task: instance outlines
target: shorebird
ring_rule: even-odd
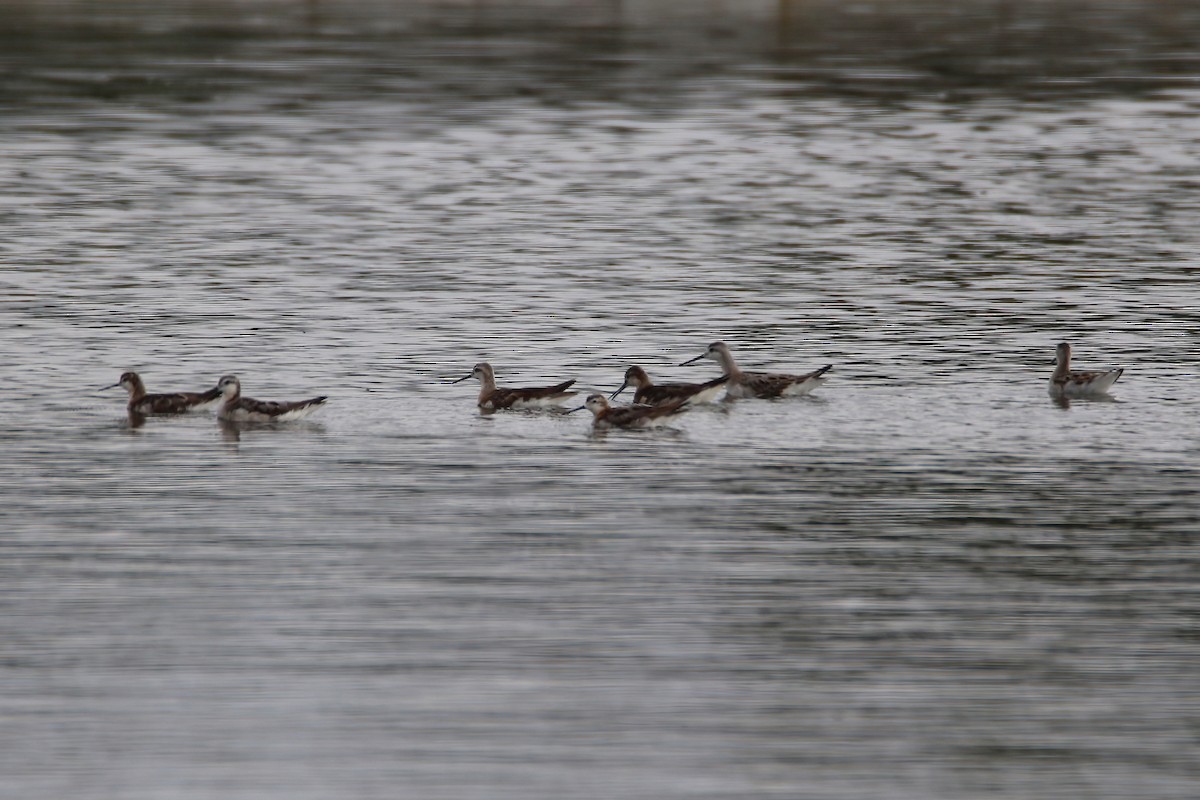
[[[657,405],[638,405],[623,407],[611,407],[603,394],[592,394],[587,397],[584,405],[570,410],[568,414],[586,408],[594,414],[594,428],[601,430],[613,427],[630,428],[639,428],[650,427],[664,422],[666,417],[682,412],[688,403],[684,398]]]
[[[1071,349],[1069,343],[1063,342],[1057,345],[1055,364],[1056,368],[1049,382],[1049,394],[1055,398],[1082,397],[1100,395],[1104,395],[1123,373],[1123,368],[1106,371],[1074,371],[1070,370]]]
[[[120,386],[129,393],[128,410],[131,414],[145,415],[158,414],[176,414],[209,408],[221,398],[221,390],[216,387],[205,392],[147,393],[144,383],[136,372],[129,371],[122,374],[119,381],[112,385],[104,387],[102,391]]]
[[[772,398],[804,395],[821,385],[827,379],[823,377],[834,365],[828,365],[809,373],[798,375],[744,371],[739,369],[727,345],[722,342],[713,342],[702,355],[684,362],[681,366],[693,363],[703,358],[710,358],[719,362],[728,378],[726,389],[729,398]]]
[[[481,389],[478,400],[478,406],[486,410],[543,408],[560,406],[564,400],[574,396],[577,392],[568,390],[576,381],[572,379],[550,387],[498,388],[495,381],[493,368],[486,361],[475,365],[471,373],[450,383],[458,383],[475,377],[481,381]]]
[[[226,375],[219,380],[218,387],[225,399],[218,412],[219,419],[237,422],[261,422],[297,420],[306,417],[323,404],[327,398],[322,396],[300,401],[261,401],[241,396],[240,380],[234,375]]]
[[[633,400],[634,404],[643,404],[656,405],[676,400],[685,400],[692,403],[709,402],[717,396],[730,378],[726,374],[705,383],[671,383],[655,384],[644,370],[638,366],[630,366],[626,371],[622,385],[610,395],[609,399],[614,399],[626,388],[633,385],[636,389]]]

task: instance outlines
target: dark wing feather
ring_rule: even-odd
[[[611,408],[603,416],[604,421],[612,425],[627,427],[649,420],[670,415],[680,411],[687,401],[682,399],[659,405],[648,406],[638,405],[620,408]]]
[[[313,405],[318,405],[326,402],[326,395],[314,398],[298,401],[263,401],[242,397],[238,402],[237,407],[251,413],[257,413],[269,416],[280,416],[286,413]]]
[[[220,396],[220,392],[215,388],[203,393],[191,393],[185,392],[166,394],[147,394],[131,406],[135,412],[145,414],[158,414],[183,413],[195,406],[214,401]]]
[[[778,398],[786,388],[795,383],[798,376],[793,376],[781,374],[763,373],[755,373],[745,372],[741,383],[751,389],[758,398]]]
[[[716,378],[700,384],[699,385],[700,390],[706,389],[725,384],[729,381],[729,375],[724,374]]]
[[[550,387],[497,388],[486,400],[491,403],[493,408],[499,409],[508,408],[518,401],[550,398],[563,393],[577,381],[572,379]]]
[[[679,384],[658,384],[640,388],[636,391],[634,397],[634,403],[655,405],[681,398],[681,392],[687,392],[687,385]]]
[[[634,402],[658,405],[678,399],[685,400],[705,390],[727,383],[729,379],[728,375],[723,375],[715,379],[702,383],[671,383],[655,384],[641,388],[635,393]]]
[[[507,408],[522,397],[517,391],[506,389],[496,389],[479,405],[483,406],[489,402],[494,409],[502,409]]]
[[[509,391],[520,392],[522,397],[532,399],[537,399],[550,397],[564,392],[576,382],[574,378],[550,387],[530,387],[508,390]]]
[[[205,403],[214,401],[221,397],[222,393],[221,389],[215,387],[207,391],[195,395],[198,403]]]
[[[778,398],[790,386],[802,383],[808,380],[819,377],[831,369],[833,365],[828,365],[812,372],[801,375],[794,375],[770,373],[751,372],[743,373],[743,385],[750,387],[759,398]]]
[[[1073,371],[1069,373],[1067,381],[1071,383],[1085,384],[1097,379],[1107,374],[1109,371]]]

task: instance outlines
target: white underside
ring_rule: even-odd
[[[826,381],[825,377],[821,376],[808,379],[799,383],[793,384],[785,389],[780,396],[802,396],[816,389]]]
[[[596,422],[595,427],[599,429],[622,429],[626,430],[647,429],[665,426],[669,424],[672,420],[672,416],[668,416],[645,419],[641,419],[628,425],[618,425],[601,420]]]
[[[575,396],[577,392],[573,392],[551,397],[520,400],[514,402],[509,408],[517,410],[522,410],[544,408],[554,408],[561,407],[565,401]],[[492,404],[488,403],[484,408],[490,408]]]
[[[674,421],[674,415],[669,415],[665,416],[641,420],[632,427],[643,428],[652,428],[665,426]]]
[[[1049,394],[1053,397],[1084,397],[1107,393],[1107,392],[1122,374],[1122,370],[1111,370],[1092,380],[1084,383],[1070,382],[1063,384],[1056,383],[1052,378],[1049,383]]]
[[[220,396],[210,401],[185,407],[176,411],[157,412],[149,409],[144,410],[137,408],[137,405],[134,406],[134,413],[153,416],[162,415],[166,416],[208,410],[223,400]]]
[[[726,384],[728,396],[734,398],[746,398],[755,397],[756,395],[747,389],[742,384],[731,381]]]
[[[728,385],[729,382],[705,389],[695,394],[688,398],[688,403],[702,403],[711,402],[717,398]]]
[[[222,412],[218,415],[221,419],[238,422],[284,422],[302,419],[313,413],[322,404],[313,404],[276,415],[271,415],[259,412],[251,412],[244,409],[237,409],[231,412]]]
[[[788,386],[780,393],[780,397],[793,397],[806,395],[824,383],[827,379],[823,376],[818,376]],[[728,396],[735,398],[752,398],[761,396],[742,383],[731,381],[726,385]]]

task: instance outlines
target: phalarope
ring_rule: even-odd
[[[1048,389],[1051,396],[1055,398],[1084,397],[1091,395],[1104,395],[1123,373],[1123,368],[1106,371],[1074,371],[1070,370],[1071,348],[1067,342],[1057,344],[1055,364],[1056,368],[1050,380]]]
[[[745,371],[739,369],[727,345],[722,342],[713,342],[702,355],[684,362],[681,366],[693,363],[703,358],[710,358],[719,362],[728,378],[726,389],[728,396],[736,398],[774,398],[786,396],[800,396],[808,393],[825,382],[824,374],[834,365],[828,365],[809,373],[798,375]]]
[[[594,414],[593,427],[601,430],[613,427],[631,428],[648,427],[663,423],[668,416],[684,411],[689,402],[684,398],[657,405],[638,405],[623,407],[611,407],[603,394],[592,394],[587,397],[585,405],[572,409],[568,414],[586,408]]]
[[[147,393],[144,383],[136,372],[129,371],[122,374],[119,381],[112,385],[104,387],[102,391],[120,386],[129,393],[128,410],[131,414],[143,415],[162,414],[176,414],[205,409],[216,403],[221,398],[221,390],[216,387],[205,392]]]
[[[322,396],[300,401],[261,401],[241,396],[240,380],[234,375],[226,375],[219,380],[218,387],[225,399],[218,412],[218,417],[222,420],[241,422],[289,421],[304,418],[324,404],[327,398]]]
[[[685,400],[694,403],[710,402],[719,394],[729,380],[729,376],[724,375],[704,383],[672,383],[654,384],[644,369],[638,366],[630,366],[626,371],[622,385],[610,395],[609,400],[614,399],[625,389],[630,386],[637,387],[633,399],[634,404],[643,404],[656,405],[677,400]]]
[[[564,400],[576,395],[577,391],[567,391],[575,383],[574,379],[547,387],[497,388],[493,368],[486,361],[475,365],[470,374],[451,383],[458,383],[475,377],[481,381],[481,389],[478,400],[478,406],[486,410],[543,408],[560,406]]]

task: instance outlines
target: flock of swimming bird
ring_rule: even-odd
[[[805,395],[823,383],[832,364],[801,375],[740,370],[727,344],[715,341],[705,352],[683,363],[680,367],[707,358],[717,361],[723,369],[723,375],[703,383],[654,383],[642,367],[630,366],[620,387],[608,397],[598,393],[589,395],[583,406],[568,411],[590,410],[596,428],[635,428],[655,425],[695,404],[714,401],[723,390],[728,398],[774,398]],[[129,393],[128,410],[131,416],[176,414],[205,409],[219,402],[218,419],[234,422],[280,422],[304,418],[327,402],[325,396],[296,401],[262,401],[242,396],[239,378],[230,374],[221,378],[215,388],[202,392],[148,393],[137,372],[124,372],[117,383],[104,389],[122,387]],[[489,363],[478,363],[470,374],[450,383],[476,378],[482,383],[477,405],[485,411],[558,407],[579,392],[570,389],[575,379],[546,387],[504,388],[497,386],[493,369]],[[1104,395],[1122,374],[1122,369],[1103,371],[1074,371],[1070,369],[1071,347],[1065,342],[1057,345],[1054,374],[1050,377],[1049,392],[1055,399]],[[629,387],[634,387],[633,405],[615,407],[608,402]]]

